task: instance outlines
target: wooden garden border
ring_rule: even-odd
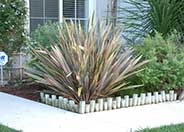
[[[177,94],[173,91],[175,90],[172,90],[167,93],[165,91],[150,93],[152,92],[145,93],[141,93],[140,96],[137,94],[133,94],[132,98],[127,95],[123,97],[120,97],[120,96],[112,98],[112,97],[98,99],[96,100],[91,100],[89,104],[86,104],[85,101],[81,101],[79,102],[81,103],[77,104],[72,100],[70,100],[61,96],[52,95],[46,94],[42,92],[40,94],[42,104],[43,103],[56,107],[74,112],[82,114],[86,113],[90,113],[94,112],[110,110],[115,109],[131,107],[136,106],[151,104],[155,104],[164,102],[175,101],[177,100]]]

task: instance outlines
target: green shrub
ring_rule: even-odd
[[[0,3],[0,51],[2,50],[6,52],[9,56],[10,55],[15,51],[17,51],[19,52],[21,48],[26,42],[25,21],[26,17],[26,11],[25,2],[22,0],[1,0]]]
[[[58,27],[62,26],[58,23],[51,23],[49,20],[49,22],[42,26],[39,26],[35,31],[31,33],[31,38],[28,44],[27,51],[29,55],[31,50],[29,48],[30,46],[28,45],[31,45],[31,47],[37,48],[41,46],[42,47],[48,50],[51,50],[51,45],[52,43],[57,44],[58,42],[58,37],[57,39],[59,32]],[[27,65],[32,66],[35,64],[33,63],[38,63],[39,60],[37,59],[32,59],[31,61],[27,62]]]
[[[39,26],[31,35],[31,43],[33,47],[39,47],[39,45],[40,45],[47,49],[51,49],[51,43],[57,43],[56,41],[57,39],[58,41],[57,36],[59,33],[58,28],[59,24],[58,23],[54,23],[48,22],[48,23],[42,26]]]
[[[141,54],[143,59],[148,59],[151,61],[146,65],[144,66],[144,70],[136,75],[136,77],[132,79],[135,83],[139,83],[144,84],[144,88],[146,88],[146,91],[159,90],[164,89],[166,90],[171,89],[184,88],[184,48],[181,46],[176,44],[176,42],[172,39],[172,35],[170,39],[164,40],[160,34],[156,34],[156,36],[152,38],[153,37],[147,37],[142,44],[134,46],[135,50],[136,53]]]
[[[54,90],[59,94],[63,96],[71,99],[78,103],[81,100],[89,101],[97,98],[110,96],[118,91],[125,89],[132,88],[139,86],[140,85],[129,85],[129,82],[125,80],[139,71],[138,68],[148,61],[144,61],[140,62],[141,56],[132,57],[132,50],[127,50],[123,53],[121,53],[121,33],[118,29],[112,30],[112,25],[107,25],[103,24],[97,25],[93,24],[93,21],[89,25],[88,29],[85,33],[80,24],[76,25],[72,22],[68,24],[65,21],[64,24],[67,30],[66,32],[62,32],[61,28],[58,35],[59,40],[57,44],[51,43],[51,49],[50,51],[40,46],[36,48],[32,47],[31,49],[32,53],[39,61],[34,64],[34,68],[29,69],[27,74],[35,79],[39,82]]]

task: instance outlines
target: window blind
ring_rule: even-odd
[[[42,25],[46,23],[48,21],[54,22],[59,21],[59,1],[62,1],[63,3],[63,8],[61,7],[63,10],[63,17],[68,21],[72,19],[75,23],[78,23],[80,21],[81,24],[85,27],[87,23],[88,19],[88,9],[89,11],[88,4],[88,0],[29,0],[30,2],[30,30],[33,31],[40,25]]]
[[[78,23],[80,21],[81,24],[85,27],[87,23],[88,19],[88,0],[63,0],[63,15],[64,17],[67,21],[72,20],[76,23]]]
[[[43,25],[47,22],[49,21],[54,22],[59,20],[59,0],[30,0],[30,31],[34,31],[39,25]]]

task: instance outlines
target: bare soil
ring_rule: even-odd
[[[47,89],[37,84],[31,84],[29,85],[25,84],[27,85],[15,86],[7,86],[1,87],[0,85],[0,92],[3,92],[14,95],[28,99],[36,101],[39,101],[40,99],[40,92],[44,90],[45,90]]]

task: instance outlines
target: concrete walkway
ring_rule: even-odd
[[[181,123],[184,122],[184,102],[179,102],[165,103],[150,105],[127,108],[124,108],[116,110],[86,114],[82,115],[73,113],[63,110],[49,106],[36,102],[28,100],[0,92],[0,123],[7,125],[16,129],[23,130],[23,132],[129,132],[129,131],[143,128],[148,127],[156,127],[161,125]]]

